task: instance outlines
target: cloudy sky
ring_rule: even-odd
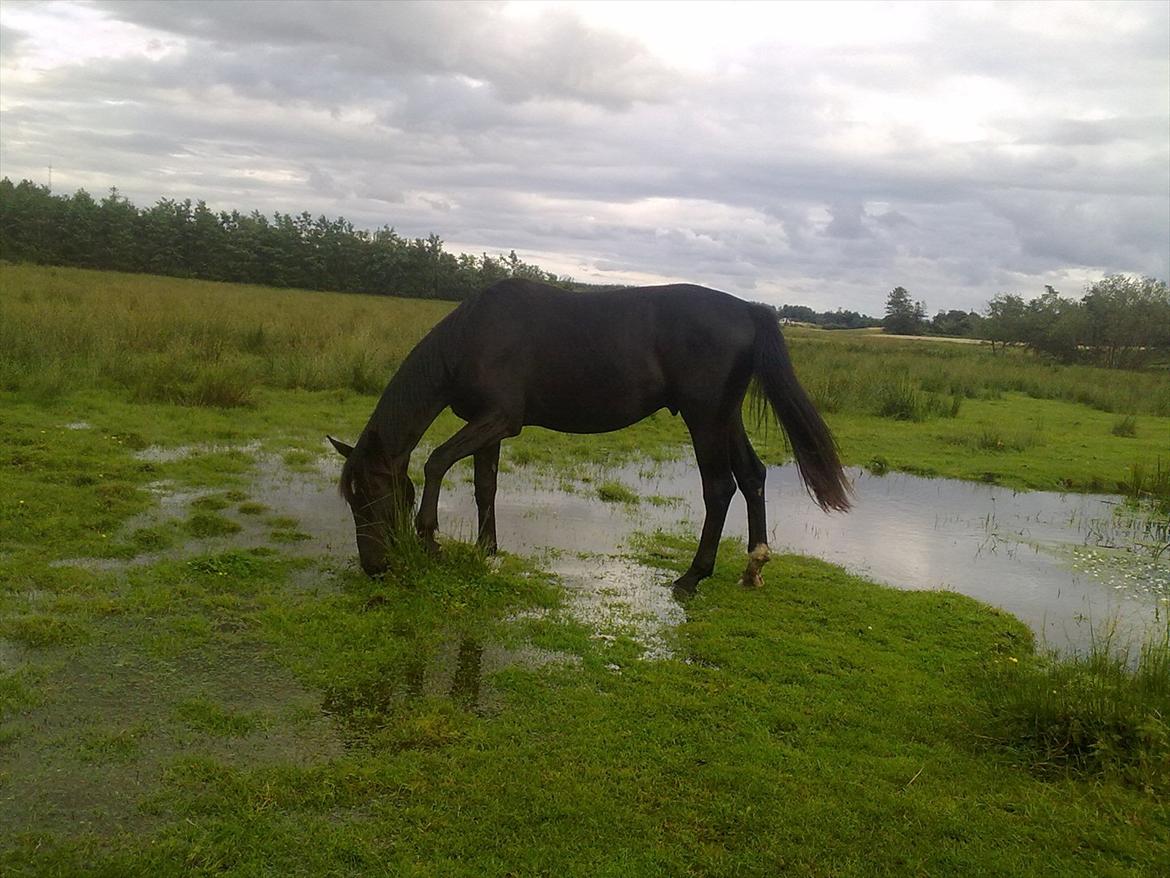
[[[41,4],[5,0],[0,9],[0,174],[46,182],[51,163],[53,191],[103,194],[113,185],[142,207],[162,197],[203,199],[213,208],[339,214],[366,228],[388,224],[410,237],[436,232],[457,252],[517,252],[552,271],[596,282],[695,281],[759,300],[882,313],[889,289],[901,284],[930,309],[980,309],[998,291],[1038,294],[1046,282],[1071,295],[1104,273],[1170,274],[1170,3],[911,4],[552,3],[68,2]]]

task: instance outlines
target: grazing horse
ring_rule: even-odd
[[[664,408],[684,419],[693,443],[702,482],[705,518],[696,554],[688,570],[674,583],[677,591],[689,593],[712,572],[728,507],[738,485],[747,503],[749,562],[744,584],[760,585],[759,568],[768,558],[764,490],[766,469],[749,443],[742,419],[742,404],[749,386],[772,406],[792,446],[803,483],[823,510],[848,510],[850,490],[831,433],[796,378],[776,318],[769,308],[695,285],[671,285],[579,294],[529,280],[500,281],[467,299],[440,321],[409,354],[382,394],[364,430],[353,447],[328,437],[345,459],[339,487],[353,514],[361,566],[371,576],[384,572],[393,542],[387,537],[405,524],[414,505],[414,489],[407,472],[410,455],[431,423],[447,405],[467,423],[431,453],[424,467],[425,481],[414,530],[429,549],[436,550],[437,506],[442,478],[457,460],[474,455],[474,491],[478,514],[478,544],[488,553],[496,551],[495,500],[500,443],[531,424],[569,433],[597,433],[622,429]]]

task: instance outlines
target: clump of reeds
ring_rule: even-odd
[[[1170,464],[1164,465],[1161,459],[1157,459],[1152,468],[1141,462],[1136,462],[1130,465],[1130,480],[1123,488],[1132,499],[1140,504],[1149,504],[1161,515],[1170,515]]]
[[[882,384],[875,389],[876,412],[879,416],[898,420],[923,421],[931,417],[957,417],[961,407],[962,396],[958,394],[949,397],[921,390],[909,377],[904,377],[899,380]]]
[[[1136,436],[1137,430],[1136,416],[1132,415],[1127,415],[1115,421],[1111,429],[1112,435],[1127,438],[1132,438]]]

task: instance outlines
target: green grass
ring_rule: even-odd
[[[1119,648],[1106,636],[1086,653],[1070,656],[1029,656],[1001,664],[989,678],[988,697],[992,707],[999,744],[1017,750],[1034,769],[1045,771],[1081,771],[1122,778],[1154,794],[1170,794],[1170,627],[1161,638],[1146,642],[1136,650]]]
[[[1030,639],[1018,621],[958,595],[893,591],[844,574],[832,565],[789,556],[774,559],[763,591],[742,590],[734,551],[691,605],[669,660],[643,661],[629,641],[597,642],[568,623],[529,621],[518,635],[579,657],[579,663],[534,670],[509,665],[479,679],[470,695],[452,668],[479,644],[519,636],[501,621],[518,606],[555,606],[555,594],[511,560],[495,571],[469,550],[458,547],[442,561],[404,565],[389,584],[342,573],[335,588],[313,596],[282,589],[283,560],[239,551],[141,572],[119,598],[141,626],[156,626],[180,608],[220,608],[218,579],[234,578],[255,624],[242,646],[237,633],[153,662],[125,621],[99,625],[141,695],[151,694],[150,727],[100,715],[98,730],[34,742],[45,769],[67,767],[84,786],[89,778],[139,776],[137,795],[112,829],[46,821],[40,832],[17,831],[0,842],[0,861],[13,874],[215,874],[391,874],[763,875],[785,870],[812,875],[950,874],[1143,875],[1170,852],[1167,803],[1119,776],[1042,772],[1010,747],[989,747],[996,707],[984,694],[999,668],[1029,661]],[[657,562],[685,566],[690,541],[654,538]],[[180,584],[166,608],[143,612],[142,591]],[[174,680],[165,668],[176,661],[202,669],[193,680]],[[251,689],[265,678],[264,699],[245,702],[233,675]],[[273,734],[283,735],[291,754],[265,747]],[[10,749],[21,755],[31,746],[18,737]],[[36,735],[17,715],[17,735]]]
[[[811,559],[776,557],[761,591],[739,588],[743,546],[728,545],[670,640],[672,658],[650,660],[622,630],[601,639],[567,614],[561,589],[531,563],[447,542],[440,558],[404,551],[383,580],[358,573],[346,546],[330,557],[304,557],[298,520],[251,498],[267,459],[311,475],[325,432],[353,438],[387,372],[446,305],[277,291],[0,266],[0,343],[0,419],[0,873],[18,875],[825,875],[1153,875],[1170,859],[1170,800],[1159,780],[1165,748],[1165,655],[1154,651],[1134,673],[1098,657],[1063,665],[1037,656],[1021,622],[960,595],[888,590]],[[1146,497],[1164,489],[1169,421],[1156,403],[1162,375],[1111,373],[1113,403],[1092,373],[1068,374],[1020,357],[816,334],[796,335],[792,355],[811,386],[837,395],[829,417],[849,461],[1037,487],[1130,488]],[[505,445],[504,466],[548,468],[555,483],[621,496],[605,467],[616,462],[689,453],[680,421],[661,414],[628,431],[588,438],[531,430]],[[246,375],[247,405],[198,397],[199,362],[219,359]],[[839,370],[874,372],[920,402],[922,418],[882,416],[861,378],[844,381]],[[658,535],[644,561],[681,571],[694,542]],[[140,556],[129,566],[58,566],[65,559]],[[159,521],[160,484],[191,498]],[[787,455],[775,428],[756,441],[768,461]],[[1134,437],[1113,434],[1119,412],[1138,412]],[[216,552],[190,548],[194,530],[217,535]],[[426,441],[451,433],[456,419],[445,413]],[[1090,400],[1065,392],[1082,377]]]
[[[635,505],[639,503],[640,499],[636,492],[620,482],[614,481],[607,481],[595,487],[597,496],[602,502]]]
[[[276,289],[118,273],[8,264],[0,268],[0,390],[18,390],[34,398],[50,399],[84,387],[116,388],[135,400],[222,408],[255,407],[259,388],[347,389],[366,394],[379,392],[395,366],[432,324],[450,309],[450,303],[302,292],[291,295]]]
[[[269,435],[277,424],[305,424],[309,407],[320,412],[316,436],[303,431],[278,450],[293,467],[308,468],[324,431],[353,438],[396,365],[434,322],[451,308],[450,303],[284,290],[60,268],[0,265],[0,390],[37,405],[50,401],[84,419],[94,398],[168,404],[163,424],[122,411],[107,430],[133,447]],[[992,352],[988,346],[887,338],[864,332],[829,332],[792,328],[787,333],[798,373],[837,434],[845,462],[864,466],[881,457],[893,469],[1046,490],[1115,491],[1131,487],[1132,470],[1165,468],[1170,440],[1170,376],[1164,368],[1132,371],[1052,364],[1019,350]],[[687,433],[679,420],[661,413],[626,431],[585,438],[532,428],[505,444],[503,466],[543,466],[565,470],[638,458],[664,459],[687,453]],[[775,427],[753,431],[762,457],[772,463],[787,460],[788,452]],[[189,463],[230,472],[233,463],[208,453]],[[429,437],[451,434],[457,421],[448,413],[436,423]],[[199,391],[206,382],[218,383],[219,393]]]

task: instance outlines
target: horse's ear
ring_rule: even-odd
[[[345,458],[349,457],[353,450],[353,446],[348,445],[338,440],[331,436],[327,436],[328,440],[339,454]]]

